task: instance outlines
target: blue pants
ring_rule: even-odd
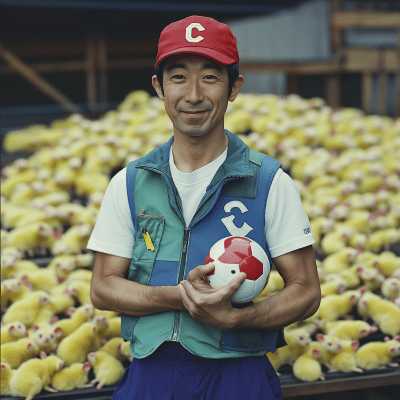
[[[176,342],[165,342],[151,355],[143,359],[134,359],[115,389],[111,400],[242,400],[246,399],[257,400],[269,400],[282,399],[281,385],[277,375],[267,356],[254,357],[219,359],[208,359],[193,355]]]

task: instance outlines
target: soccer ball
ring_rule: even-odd
[[[248,302],[256,298],[262,291],[265,287],[268,281],[270,270],[270,265],[268,257],[263,248],[256,242],[246,237],[230,236],[217,241],[211,248],[206,257],[204,263],[205,265],[211,262],[215,263],[215,269],[206,275],[206,279],[212,288],[220,288],[229,282],[234,276],[240,272],[246,272],[247,278],[233,295],[231,299],[232,303],[243,303]]]

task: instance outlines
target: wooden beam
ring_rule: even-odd
[[[395,108],[394,117],[400,118],[400,73],[397,73],[395,77]]]
[[[373,74],[371,73],[366,73],[362,74],[362,94],[361,92],[362,100],[362,108],[366,115],[371,113],[372,87],[373,83]]]
[[[286,94],[300,94],[300,77],[297,75],[288,75],[287,77]]]
[[[331,42],[331,48],[333,53],[339,53],[342,47],[343,41],[343,34],[341,29],[337,27],[337,26],[333,21],[333,17],[336,11],[340,9],[341,2],[337,0],[332,0],[330,3],[330,20]]]
[[[96,77],[96,40],[93,34],[89,34],[86,40],[86,63],[85,67],[86,73],[86,100],[89,105],[97,102]]]
[[[396,72],[400,71],[400,47],[397,49],[390,49],[382,50],[383,54],[383,69],[387,72],[392,72],[396,73]],[[400,40],[400,34],[399,36],[399,42]]]
[[[35,70],[21,60],[11,52],[8,50],[0,43],[0,56],[9,66],[43,93],[54,101],[62,105],[66,109],[71,112],[80,112],[83,111],[66,96],[38,74]]]
[[[99,80],[99,99],[100,103],[106,103],[108,100],[108,48],[107,37],[103,34],[98,37],[98,50],[97,57]]]
[[[72,72],[77,72],[84,71],[86,66],[86,61],[69,61],[53,62],[49,62],[31,63],[30,65],[36,72],[41,73],[49,73]],[[14,69],[6,65],[0,65],[0,74],[3,75],[8,74],[12,74],[16,72]]]
[[[341,79],[339,74],[334,74],[325,76],[324,93],[325,100],[327,105],[335,109],[339,108],[342,104],[341,99]]]
[[[337,73],[342,72],[343,68],[341,65],[335,62],[323,62],[301,63],[269,63],[265,62],[261,63],[249,62],[241,62],[240,65],[240,71],[265,71],[276,72],[281,71],[290,74],[306,75],[318,74]]]
[[[391,12],[375,11],[359,11],[353,10],[351,11],[335,11],[332,16],[332,23],[334,27],[339,29],[352,28],[400,28],[400,12],[390,11]]]
[[[386,115],[387,113],[387,89],[388,75],[384,73],[379,73],[378,76],[378,109],[377,111],[379,115]]]
[[[85,37],[75,36],[77,37],[66,39],[62,37],[40,41],[22,42],[12,40],[2,43],[15,54],[24,59],[32,57],[36,59],[41,58],[48,58],[50,54],[52,58],[69,58],[73,57],[80,58],[85,57],[86,51],[86,46]],[[109,39],[109,52],[111,56],[132,55],[142,55],[157,54],[158,40],[158,36],[150,36],[148,37],[129,37],[118,39]]]
[[[345,70],[351,72],[355,72],[364,71],[368,72],[377,71],[382,67],[380,64],[380,54],[379,49],[350,48],[346,48],[344,51],[345,58],[344,65]]]

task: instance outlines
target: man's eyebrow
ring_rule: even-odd
[[[201,70],[212,69],[214,69],[220,72],[222,72],[222,68],[217,64],[211,63],[206,63],[201,65]],[[168,72],[169,72],[174,69],[188,69],[188,68],[187,64],[183,63],[173,63],[175,64],[171,64],[166,70]]]
[[[222,72],[222,71],[221,67],[217,64],[211,63],[206,63],[208,64],[203,64],[201,68],[201,70],[212,69],[214,69],[220,72]]]
[[[174,69],[183,68],[181,69],[186,69],[188,68],[186,64],[182,63],[173,63],[175,64],[171,64],[166,70],[168,72]]]

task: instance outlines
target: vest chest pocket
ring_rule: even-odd
[[[142,215],[143,212],[137,216],[138,229],[128,276],[129,279],[142,284],[148,285],[149,283],[153,268],[154,262],[158,252],[164,228],[164,218],[162,215],[156,216],[152,216]]]

